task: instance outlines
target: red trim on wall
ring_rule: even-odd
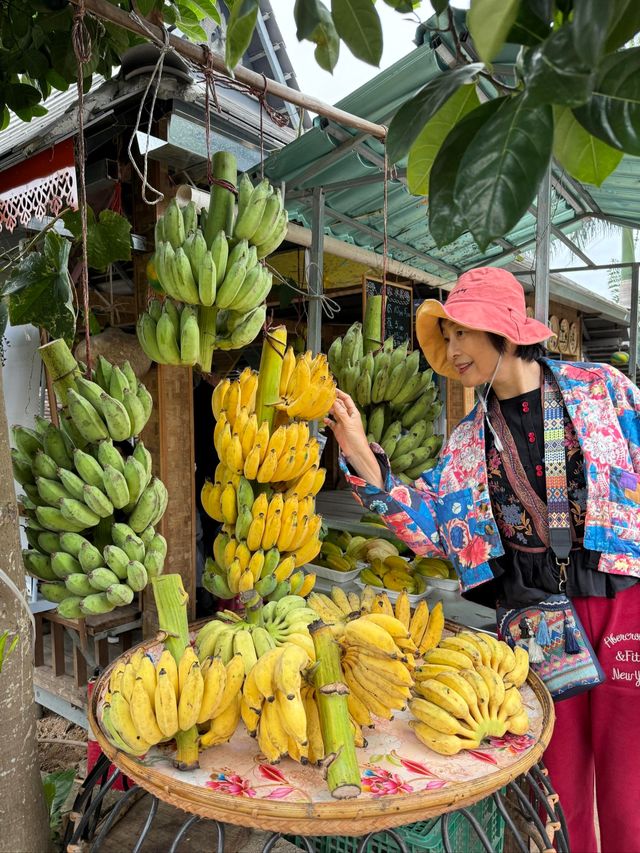
[[[39,178],[48,176],[59,170],[74,165],[74,138],[69,138],[31,157],[20,163],[0,172],[0,194],[5,192],[15,187],[27,184]]]

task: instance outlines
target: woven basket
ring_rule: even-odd
[[[109,759],[135,782],[161,800],[187,812],[218,821],[286,834],[307,836],[338,835],[355,836],[425,820],[478,802],[526,771],[540,759],[550,740],[555,717],[552,699],[541,680],[531,671],[527,681],[543,710],[542,732],[536,744],[508,768],[494,770],[486,777],[467,782],[452,782],[444,788],[389,798],[347,800],[317,803],[293,802],[237,797],[188,783],[189,774],[185,772],[185,782],[166,775],[161,767],[144,765],[131,756],[116,749],[105,737],[97,721],[98,699],[105,690],[113,664],[101,674],[92,695],[89,710],[89,722],[96,739]],[[462,627],[451,623],[445,623],[449,633],[457,633]],[[158,644],[156,639],[143,642],[139,647],[148,648]],[[253,742],[247,736],[247,747]]]

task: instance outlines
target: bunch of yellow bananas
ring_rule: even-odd
[[[159,742],[172,739],[178,732],[211,722],[211,727],[218,733],[224,723],[228,740],[237,725],[238,715],[232,729],[229,724],[234,714],[239,715],[239,695],[244,678],[244,664],[241,656],[233,657],[226,666],[220,658],[207,657],[201,664],[193,648],[187,645],[178,665],[169,650],[163,651],[155,666],[149,656],[139,649],[130,656],[121,658],[113,668],[101,715],[102,726],[110,741],[118,748],[133,755],[142,755]],[[213,745],[214,739],[209,732],[201,737],[201,746]]]
[[[216,483],[206,482],[201,495],[203,506],[209,515],[225,524],[224,532],[218,536],[214,544],[214,560],[207,565],[207,572],[211,577],[212,592],[219,597],[229,597],[255,588],[263,597],[272,594],[277,584],[289,582],[286,592],[293,591],[305,596],[313,587],[316,576],[297,572],[294,578],[294,570],[313,559],[320,549],[321,517],[315,514],[315,496],[310,492],[299,498],[296,487],[302,491],[314,487],[317,472],[311,471],[286,492],[260,491],[256,496],[250,482],[244,476],[232,474],[221,462],[216,471]]]
[[[310,350],[296,357],[293,350],[290,346],[285,352],[280,381],[280,401],[276,403],[276,408],[291,418],[301,418],[305,420],[313,420],[325,417],[333,405],[336,394],[336,382],[330,371],[326,355],[319,353],[314,357]]]
[[[224,410],[221,414],[214,431],[214,444],[219,457],[233,473],[242,474],[248,479],[263,483],[284,483],[299,479],[312,468],[318,469],[320,450],[317,438],[309,438],[309,430],[307,422],[297,422],[277,427],[270,435],[267,421],[258,426],[255,413],[249,413],[247,407],[242,407],[232,427]]]
[[[245,368],[236,380],[224,379],[215,386],[212,396],[212,410],[216,422],[224,412],[229,423],[234,427],[237,418],[242,408],[246,408],[249,413],[254,413],[259,374],[250,368]]]
[[[410,724],[419,739],[435,751],[447,755],[455,754],[464,748],[475,749],[487,735],[501,736],[508,732],[518,735],[526,734],[529,727],[529,719],[518,688],[525,682],[528,673],[529,661],[527,651],[517,646],[514,651],[505,643],[490,635],[465,630],[456,635],[444,638],[437,647],[426,653],[425,664],[414,671],[418,697],[410,701],[410,708],[415,718]]]
[[[263,655],[249,673],[244,684],[241,705],[241,714],[250,734],[257,738],[260,749],[268,761],[274,763],[287,755],[303,764],[308,762],[310,737],[308,715],[309,702],[305,703],[302,696],[302,673],[311,663],[309,656],[300,646],[287,642]],[[318,725],[313,734],[313,745],[317,752],[322,739],[318,739],[319,719],[311,716],[311,723]]]
[[[313,592],[308,597],[308,604],[326,624],[342,624],[354,613],[379,613],[389,616],[394,616],[408,631],[418,654],[422,656],[440,642],[444,626],[444,615],[441,601],[435,604],[430,613],[426,600],[422,600],[412,613],[409,599],[405,590],[398,596],[394,607],[386,593],[377,593],[370,587],[365,587],[362,593],[346,592],[339,586],[333,586],[329,595]]]
[[[342,650],[342,663],[346,684],[350,691],[348,699],[351,714],[359,725],[372,725],[371,714],[386,719],[391,719],[395,710],[404,708],[411,697],[413,657],[416,648],[404,624],[394,616],[381,613],[367,613],[360,617],[346,623],[340,639]]]

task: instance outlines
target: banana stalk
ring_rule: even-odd
[[[382,344],[382,295],[367,296],[363,328],[363,351],[365,355],[378,349]]]
[[[178,665],[189,640],[187,613],[186,607],[188,596],[183,586],[181,576],[177,574],[157,576],[151,580],[158,616],[159,629],[168,635],[164,641],[165,646],[171,653]],[[186,731],[179,731],[176,735],[177,752],[173,763],[178,769],[186,771],[199,768],[198,745],[199,737],[196,725]]]
[[[263,625],[262,613],[263,607],[263,601],[257,590],[253,589],[244,591],[240,593],[240,600],[244,607],[244,619],[248,624]]]
[[[200,352],[199,361],[201,368],[204,373],[211,373],[213,352],[215,348],[216,336],[216,321],[218,310],[215,306],[209,307],[201,306],[199,312],[200,344]]]
[[[318,620],[309,626],[315,649],[317,663],[313,675],[318,703],[321,729],[325,753],[324,768],[329,789],[335,799],[345,799],[357,797],[361,791],[361,777],[356,755],[353,733],[351,726],[347,698],[349,691],[345,683],[340,663],[340,651],[333,634],[331,627]]]
[[[285,326],[279,326],[269,330],[264,338],[262,350],[256,399],[256,413],[258,426],[266,419],[271,433],[275,411],[275,404],[280,398],[279,388],[283,362],[287,340],[287,331]]]
[[[67,406],[67,391],[71,389],[76,390],[75,379],[81,375],[77,362],[63,339],[56,339],[40,347],[39,352],[47,370],[53,382],[55,393],[63,406]]]
[[[211,192],[209,211],[206,219],[205,232],[205,238],[208,248],[211,248],[214,239],[221,229],[229,238],[233,231],[233,221],[235,202],[234,193],[219,183],[214,182]],[[212,159],[212,170],[215,181],[222,181],[231,185],[235,188],[237,184],[237,164],[236,157],[230,152],[220,151],[215,153]]]

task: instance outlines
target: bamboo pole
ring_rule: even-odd
[[[386,128],[382,125],[374,123],[265,77],[239,65],[233,72],[235,79],[262,92],[264,91],[287,102],[351,127],[380,139],[386,139]],[[150,42],[154,35],[160,43],[164,43],[164,30],[145,20],[144,25],[140,24],[126,12],[113,5],[107,0],[84,0],[84,7],[86,11],[100,18],[137,34]],[[200,46],[170,34],[169,41],[172,48],[185,59],[199,65],[205,65],[207,61],[207,52]],[[214,70],[223,75],[230,76],[221,56],[212,51],[211,59]],[[76,6],[81,5],[81,0],[70,0]]]

